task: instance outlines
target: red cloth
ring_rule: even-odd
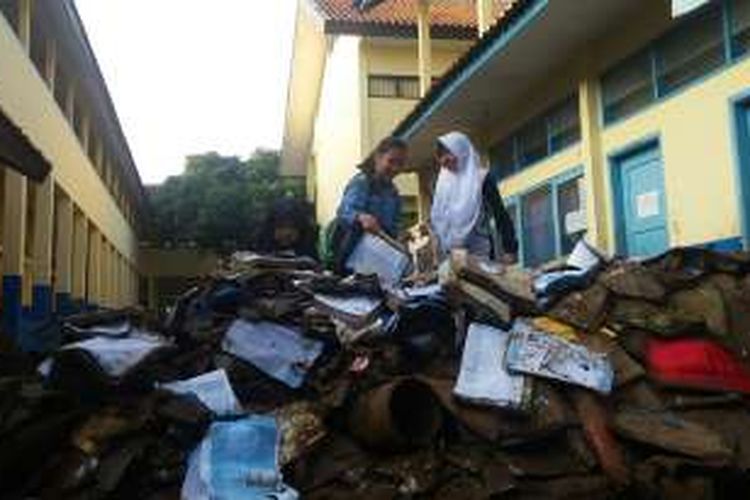
[[[713,341],[700,339],[683,339],[671,340],[649,339],[646,348],[646,356],[650,375],[658,381],[667,385],[682,386],[694,388],[750,393],[750,370],[744,365],[730,352]]]

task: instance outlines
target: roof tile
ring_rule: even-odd
[[[417,17],[416,0],[387,0],[365,11],[358,9],[353,0],[312,0],[316,5],[327,21],[355,24],[370,25],[415,26]],[[430,15],[432,26],[439,26],[463,28],[473,28],[476,24],[476,15],[475,0],[432,0]],[[514,0],[494,0],[496,15],[499,18]]]

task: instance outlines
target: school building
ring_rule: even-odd
[[[422,199],[428,202],[436,172],[432,158],[435,138],[455,128],[469,134],[485,156],[518,228],[523,265],[535,266],[567,254],[581,236],[607,252],[631,256],[651,256],[673,246],[706,246],[727,250],[747,248],[750,231],[750,0],[517,0],[390,133],[406,138],[411,144],[412,170],[419,175]]]
[[[145,213],[145,193],[99,68],[72,0],[0,0],[0,195],[1,255],[3,274],[2,299],[2,327],[5,334],[17,336],[25,324],[44,319],[54,312],[69,312],[97,306],[120,307],[136,303],[138,291],[138,236]]]
[[[344,189],[356,168],[411,110],[430,87],[471,45],[482,29],[487,27],[509,7],[511,0],[484,0],[480,11],[474,0],[434,0],[429,3],[400,0],[389,2],[356,2],[352,0],[298,0],[282,154],[282,170],[285,175],[306,178],[310,200],[316,203],[318,222],[325,224],[333,218]],[[404,200],[405,225],[416,222],[419,209],[417,175],[401,175],[396,181]],[[419,33],[431,34],[429,43],[419,43]]]

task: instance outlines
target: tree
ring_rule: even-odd
[[[188,157],[183,174],[169,178],[162,184],[151,189],[152,224],[151,241],[163,246],[191,245],[227,253],[237,249],[253,249],[256,245],[256,236],[269,205],[283,196],[304,197],[304,186],[282,178],[279,173],[280,155],[275,151],[258,149],[246,161],[234,156],[222,156],[214,152]]]

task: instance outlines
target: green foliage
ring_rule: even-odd
[[[278,152],[258,149],[247,160],[210,153],[188,157],[184,174],[168,178],[163,184],[152,189],[150,200],[153,214],[151,241],[161,246],[193,245],[203,248],[226,252],[238,249],[250,249],[256,246],[257,232],[269,206],[272,202],[284,196],[304,197],[304,186],[299,183],[282,178],[279,173],[280,156]]]

